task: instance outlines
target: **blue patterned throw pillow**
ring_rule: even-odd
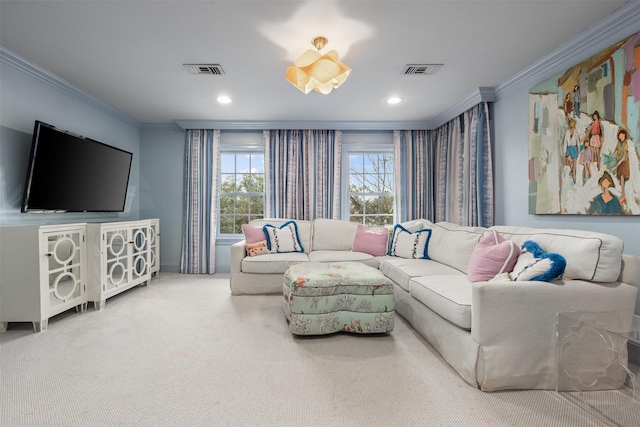
[[[566,260],[561,254],[545,252],[535,241],[528,240],[523,243],[520,256],[510,276],[513,281],[544,281],[548,282],[562,278],[566,267]]]
[[[428,259],[428,243],[431,236],[431,229],[421,229],[414,232],[411,232],[399,224],[395,225],[388,255],[405,258],[411,258]]]
[[[277,227],[270,224],[266,224],[262,227],[267,237],[267,246],[271,253],[301,252],[305,252],[299,237],[297,224],[293,221],[288,221]]]

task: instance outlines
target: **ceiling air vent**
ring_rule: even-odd
[[[218,64],[183,64],[186,69],[192,74],[203,75],[223,75],[224,73],[222,67]]]
[[[433,75],[445,64],[407,64],[404,68],[400,74],[407,75]]]

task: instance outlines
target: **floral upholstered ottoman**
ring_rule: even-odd
[[[284,298],[284,312],[289,324],[291,332],[296,335],[320,335],[343,331],[363,334],[391,332],[394,326],[394,298],[392,282],[378,270],[358,262],[323,263],[306,262],[292,265],[285,273],[283,290]]]

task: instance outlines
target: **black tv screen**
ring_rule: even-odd
[[[57,128],[44,122],[35,121],[30,158],[21,212],[124,212],[126,195],[132,159],[132,153]]]

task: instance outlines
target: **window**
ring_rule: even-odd
[[[394,193],[393,170],[393,154],[388,152],[349,153],[349,192],[349,222],[356,222],[366,225],[390,225],[394,223]]]
[[[264,217],[264,155],[262,151],[246,151],[233,153],[225,152],[221,153],[221,180],[219,211],[220,215],[219,228],[220,234],[242,234],[241,226],[252,220]]]

